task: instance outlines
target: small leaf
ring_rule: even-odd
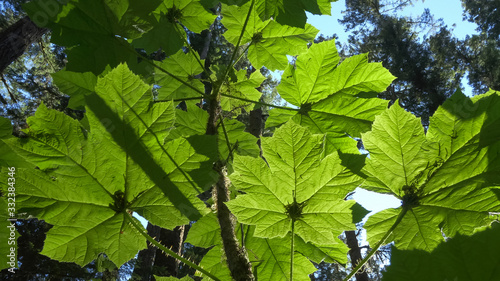
[[[270,70],[283,69],[287,66],[288,62],[286,55],[297,55],[307,49],[307,43],[313,41],[318,31],[313,25],[306,24],[304,28],[285,26],[270,20],[262,21],[257,14],[254,7],[250,7],[251,3],[250,1],[240,7],[223,5],[222,13],[223,17],[222,22],[228,30],[224,35],[231,44],[236,45],[240,36],[243,26],[248,14],[249,9],[252,9],[249,20],[245,29],[240,45],[251,43],[248,50],[248,59],[257,70],[264,66]]]
[[[97,77],[93,74],[89,72],[82,73],[66,71],[67,70],[61,70],[61,71],[51,74],[54,82],[61,92],[65,93],[71,97],[69,102],[68,107],[74,109],[84,109],[85,103],[85,96],[91,94],[94,90],[97,83]]]
[[[221,86],[220,93],[252,101],[258,102],[262,94],[255,88],[259,88],[266,78],[258,71],[253,72],[247,79],[246,74],[246,70],[242,69],[242,70],[237,71],[233,81],[226,83]],[[224,95],[221,99],[221,108],[226,111],[229,111],[235,115],[240,114],[242,109],[251,110],[253,109],[254,103],[237,99],[230,98]]]
[[[178,22],[185,26],[190,30],[196,33],[200,33],[204,30],[209,28],[215,20],[216,16],[208,12],[198,0],[175,0],[171,1],[164,1],[160,7],[154,13],[164,13],[171,22]]]
[[[157,63],[160,67],[167,70],[177,78],[172,77],[172,76],[157,70],[155,74],[155,81],[161,88],[158,89],[158,100],[165,100],[187,98],[201,96],[193,88],[198,90],[199,92],[204,93],[204,86],[200,80],[195,78],[195,76],[203,72],[203,68],[196,62],[199,57],[196,53],[196,57],[191,52],[186,54],[181,50],[175,54],[167,58],[160,63]]]

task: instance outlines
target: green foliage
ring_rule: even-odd
[[[406,112],[396,104],[375,119],[372,131],[363,135],[364,147],[371,153],[365,169],[370,176],[361,187],[379,192],[390,193],[402,200],[402,208],[385,210],[370,217],[364,227],[368,230],[368,242],[373,243],[379,240],[385,229],[390,229],[401,210],[405,208],[409,211],[394,231],[392,238],[399,249],[419,249],[431,251],[444,240],[443,236],[452,237],[458,234],[472,235],[477,227],[489,224],[494,218],[489,212],[500,212],[500,204],[495,187],[500,180],[498,172],[500,161],[498,154],[500,146],[500,134],[497,129],[500,121],[500,114],[492,109],[500,106],[499,94],[494,92],[477,97],[472,101],[458,92],[441,107],[432,118],[427,134],[425,136],[419,121],[411,114]],[[381,169],[387,172],[380,173]]]
[[[262,138],[263,156],[266,160],[249,157],[236,157],[233,163],[234,173],[229,177],[237,189],[244,191],[246,195],[241,195],[227,204],[241,223],[256,225],[254,236],[268,238],[283,237],[290,232],[295,224],[295,233],[306,242],[322,245],[326,245],[336,237],[344,230],[356,229],[352,216],[361,218],[366,214],[360,206],[355,206],[354,200],[346,201],[342,199],[360,183],[360,178],[352,175],[341,165],[337,154],[331,154],[325,158],[321,157],[323,135],[311,135],[309,131],[293,123],[289,122],[277,130],[272,138]]]
[[[300,108],[296,113],[279,109],[271,110],[267,126],[271,127],[282,124],[291,118],[298,124],[309,127],[312,132],[326,135],[326,149],[328,153],[337,150],[349,153],[357,153],[355,142],[351,137],[360,137],[360,133],[369,130],[375,116],[387,107],[387,101],[374,98],[364,98],[362,94],[383,91],[395,77],[391,74],[378,63],[368,63],[366,54],[357,56],[347,59],[338,66],[339,58],[333,41],[327,41],[311,46],[307,52],[298,56],[295,65],[289,65],[284,72],[282,80],[278,88],[280,95],[288,102]]]
[[[402,200],[401,208],[384,210],[370,217],[365,225],[373,254],[380,245],[394,241],[398,250],[420,250],[439,254],[445,238],[470,236],[497,219],[493,214],[500,212],[500,156],[500,95],[495,91],[470,99],[458,92],[435,112],[426,133],[419,119],[396,104],[387,109],[388,102],[374,97],[386,89],[395,77],[379,63],[369,63],[367,54],[356,55],[340,62],[333,40],[307,46],[317,33],[315,28],[302,22],[304,10],[322,14],[329,11],[331,1],[223,1],[222,7],[213,9],[215,1],[175,0],[137,2],[74,1],[60,7],[59,13],[51,16],[47,25],[54,31],[53,42],[67,46],[68,68],[53,75],[57,85],[71,97],[71,106],[85,109],[85,119],[77,120],[41,105],[34,116],[29,118],[24,138],[13,137],[11,122],[0,118],[1,188],[5,195],[8,167],[16,165],[16,191],[18,212],[42,219],[54,226],[47,235],[42,254],[55,259],[85,265],[98,258],[98,265],[110,268],[124,264],[149,242],[197,271],[197,275],[216,280],[308,280],[320,262],[348,264],[347,247],[338,237],[344,230],[354,230],[368,211],[347,197],[359,186],[376,192],[392,194]],[[228,65],[207,65],[188,44],[185,31],[199,33],[211,27],[215,17],[222,17],[226,40],[236,47]],[[153,224],[169,229],[194,222],[185,241],[195,246],[209,249],[198,266],[153,239],[131,214],[135,212]],[[263,68],[284,70],[278,92],[292,107],[264,104],[259,89],[265,78],[259,70]],[[263,105],[273,107],[266,126],[276,128],[272,137],[257,137],[250,134],[240,116]],[[370,156],[360,155],[355,138],[361,138]],[[32,1],[25,8],[33,15],[43,1]],[[161,53],[166,59],[153,62],[143,53]],[[236,66],[239,59],[246,54],[252,66]],[[287,55],[297,57],[290,65]]]
[[[466,280],[474,281],[485,280],[495,280],[498,275],[498,265],[500,261],[497,254],[500,249],[497,241],[500,234],[500,229],[497,222],[487,229],[480,229],[474,235],[470,236],[459,235],[441,244],[431,253],[417,250],[407,251],[393,249],[392,253],[391,266],[388,267],[383,279],[384,281],[399,280],[417,281],[424,280],[434,281],[449,280],[465,281]]]

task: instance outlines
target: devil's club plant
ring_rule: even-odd
[[[401,208],[385,210],[371,216],[364,226],[372,250],[345,279],[350,279],[382,245],[394,241],[395,252],[385,280],[411,280],[400,275],[412,274],[405,261],[421,258],[438,261],[447,258],[459,248],[474,247],[483,252],[478,236],[494,243],[490,226],[500,211],[500,94],[494,91],[470,99],[459,92],[443,104],[431,119],[429,128],[423,128],[419,119],[396,104],[387,109],[387,101],[376,98],[395,78],[379,63],[369,63],[365,53],[341,61],[333,40],[309,46],[318,30],[306,23],[305,10],[317,14],[329,14],[331,0],[243,1],[152,0],[148,1],[69,1],[50,13],[40,14],[47,6],[44,0],[34,0],[24,8],[39,24],[52,29],[52,42],[66,47],[68,62],[65,70],[53,74],[54,83],[71,97],[69,107],[85,110],[85,118],[77,120],[41,105],[20,138],[12,136],[12,127],[8,119],[0,118],[1,212],[2,226],[8,216],[7,203],[15,196],[17,217],[42,219],[53,225],[47,236],[42,254],[54,259],[84,265],[104,254],[118,267],[132,258],[149,242],[197,270],[197,274],[213,280],[307,280],[316,269],[313,263],[327,262],[348,265],[347,247],[339,238],[343,231],[353,230],[368,212],[346,196],[359,187],[396,196],[402,203]],[[153,239],[133,216],[134,211],[153,224],[169,229],[194,222],[185,241],[199,247],[211,248],[198,265],[171,251]],[[197,33],[213,28],[214,19],[225,27],[224,37],[232,46],[227,65],[210,65],[188,44],[187,31]],[[447,263],[439,262],[446,271],[419,268],[420,280],[463,280],[464,276],[487,276],[483,272],[491,272],[491,256],[485,255],[475,259],[475,269],[455,271],[449,269],[464,262],[456,257]],[[292,107],[265,104],[258,89],[265,78],[260,71],[260,67],[284,71],[277,91]],[[274,136],[258,138],[244,131],[249,126],[261,127],[261,123],[246,125],[236,116],[262,106],[272,107],[265,125]],[[240,69],[233,67],[245,55],[252,67]],[[147,54],[163,52],[166,59],[153,62]],[[361,139],[369,155],[359,154],[356,139]],[[10,167],[15,167],[15,185],[8,182]],[[212,199],[199,195],[211,190]],[[1,244],[2,258],[9,249]]]

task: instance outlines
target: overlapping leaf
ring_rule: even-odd
[[[210,13],[202,6],[198,0],[164,0],[153,13],[155,17],[154,27],[139,38],[134,40],[133,45],[140,48],[144,48],[149,53],[161,50],[168,56],[176,53],[184,45],[184,41],[182,37],[186,37],[183,26],[196,33],[201,33],[204,29],[208,29],[214,21],[216,16]]]
[[[226,204],[237,218],[239,222],[256,226],[255,236],[269,238],[284,237],[291,231],[292,221],[295,221],[295,233],[306,242],[312,242],[319,245],[328,245],[333,243],[335,238],[344,230],[355,229],[354,220],[361,219],[364,214],[364,210],[352,200],[344,201],[343,197],[360,183],[360,179],[340,164],[340,160],[337,153],[323,157],[322,135],[313,135],[306,129],[292,122],[289,122],[275,131],[273,138],[262,138],[263,155],[268,163],[263,160],[249,157],[235,157],[233,165],[235,171],[230,177],[236,188],[247,193]]]
[[[387,242],[394,240],[398,249],[419,249],[431,251],[443,241],[443,236],[452,237],[458,234],[470,235],[479,227],[490,224],[493,219],[489,213],[500,212],[500,203],[497,189],[500,184],[500,154],[500,133],[497,129],[500,123],[500,114],[497,109],[500,105],[500,96],[494,91],[472,101],[461,93],[457,93],[440,107],[433,116],[426,137],[419,120],[395,104],[375,120],[372,131],[363,135],[363,140],[366,148],[370,153],[370,158],[367,162],[366,173],[372,176],[362,185],[366,189],[386,193],[390,193],[403,200],[403,206],[397,209],[388,209],[371,216],[365,226],[368,231],[368,241],[372,244],[379,240],[394,223],[397,217],[405,207],[408,211]]]
[[[391,253],[391,264],[384,273],[382,280],[387,281],[397,281],[401,280],[416,281],[426,280],[431,281],[453,280],[462,281],[473,281],[494,280],[498,279],[499,273],[500,257],[498,253],[500,250],[500,244],[498,238],[500,235],[500,228],[497,222],[491,227],[476,233],[471,237],[459,235],[441,244],[431,253],[419,250],[408,251],[404,251],[397,249],[393,249]]]
[[[90,72],[81,73],[62,70],[61,71],[51,74],[54,84],[58,87],[60,91],[71,97],[67,107],[74,109],[84,109],[85,103],[85,96],[89,95],[93,93],[97,82],[97,76]]]
[[[80,1],[72,0],[63,5],[56,1],[49,4],[44,0],[28,2],[23,8],[39,26],[51,28],[52,32],[51,38],[52,42],[58,45],[67,47],[66,52],[69,61],[66,66],[68,71],[87,72],[89,71],[97,75],[101,73],[108,64],[112,67],[116,67],[119,63],[126,62],[135,69],[139,70],[137,63],[137,58],[132,48],[127,40],[138,38],[144,30],[148,30],[153,26],[155,19],[151,14],[160,4],[160,0],[136,1],[102,1],[98,0]]]
[[[281,96],[290,103],[301,108],[298,112],[288,111],[281,109],[274,109],[270,111],[269,124],[266,126],[276,126],[292,118],[297,123],[308,127],[313,132],[327,135],[326,148],[328,152],[339,150],[349,153],[357,153],[355,141],[349,137],[360,137],[361,133],[369,130],[375,116],[387,107],[387,101],[375,98],[362,98],[359,93],[377,93],[385,90],[394,78],[380,63],[368,63],[366,54],[355,56],[344,61],[338,66],[339,58],[333,41],[327,41],[312,45],[306,53],[298,56],[294,66],[289,65],[285,71],[280,84],[277,89]]]
[[[243,226],[244,232],[243,234],[245,246],[249,254],[249,259],[252,263],[253,267],[253,271],[260,279],[269,280],[288,280],[290,273],[290,253],[291,235],[281,238],[270,239],[255,237],[254,232],[255,227],[251,226]],[[214,246],[203,258],[200,265],[222,280],[232,280],[225,260],[220,257],[223,256],[222,242],[220,236],[220,228],[215,214],[209,214],[195,223],[189,233],[186,242],[197,246],[206,248]],[[295,276],[294,280],[309,280],[308,275],[314,272],[316,269],[301,252],[315,252],[317,257],[332,259],[332,258],[317,248],[310,244],[306,244],[301,240],[296,247],[302,251],[297,251],[294,256],[294,268]],[[237,236],[242,237],[241,228],[237,226]]]
[[[230,98],[223,96],[221,100],[221,108],[236,115],[240,114],[242,109],[252,110],[254,104],[250,101],[258,102],[262,94],[255,88],[258,88],[266,78],[258,71],[254,72],[247,79],[246,74],[246,70],[243,69],[236,72],[234,76],[234,80],[224,84],[221,86],[220,93],[223,94],[236,97],[241,99]]]
[[[195,79],[195,76],[203,72],[203,69],[198,62],[199,57],[194,57],[199,55],[190,53],[185,54],[181,49],[175,54],[167,58],[160,63],[158,63],[159,67],[166,70],[175,75],[175,78],[172,76],[158,70],[155,76],[155,81],[161,88],[158,89],[158,100],[165,100],[176,99],[200,96],[200,92],[204,93],[204,87],[202,83],[199,79]]]
[[[0,116],[0,156],[1,154],[0,163],[0,169],[2,166],[7,167],[15,167],[29,164],[23,160],[24,159],[20,157],[15,153],[13,152],[9,145],[10,141],[15,140],[12,134],[13,128],[9,119]]]
[[[174,119],[174,108],[172,103],[152,103],[152,95],[150,87],[146,85],[123,64],[98,80],[95,94],[86,97],[90,133],[81,127],[79,122],[61,113],[47,109],[43,104],[29,120],[29,138],[8,142],[9,146],[40,169],[19,168],[17,176],[17,197],[20,208],[54,225],[48,234],[42,254],[58,260],[75,262],[81,265],[87,264],[103,252],[117,265],[121,265],[146,246],[144,239],[127,221],[128,212],[136,211],[152,223],[168,228],[187,223],[191,220],[200,218],[205,211],[205,205],[195,196],[204,188],[213,184],[209,169],[215,156],[210,150],[215,144],[215,139],[201,138],[180,138],[164,143]]]
[[[224,119],[224,128],[221,124],[218,128],[218,149],[219,159],[228,159],[230,149],[232,154],[247,155],[256,157],[260,154],[260,150],[257,144],[257,138],[249,133],[245,131],[245,126],[243,123],[233,119]],[[167,138],[171,139],[175,139],[179,137],[187,137],[195,135],[204,135],[206,132],[206,128],[209,116],[206,111],[193,104],[187,104],[187,111],[177,110],[176,115],[175,127]]]
[[[307,11],[314,14],[330,15],[331,11],[331,2],[335,2],[337,0],[278,0],[274,1],[264,0],[255,0],[255,4],[257,13],[262,20],[266,20],[272,18],[277,20],[281,24],[304,28],[307,19],[306,12]],[[230,5],[236,5],[240,6],[251,1],[247,0],[221,0],[222,3]],[[209,7],[213,7],[217,1],[207,0],[204,1],[210,3]]]
[[[303,28],[292,27],[279,24],[275,21],[271,20],[262,21],[256,11],[257,7],[250,1],[240,7],[224,5],[222,11],[223,16],[222,23],[228,29],[224,35],[231,44],[236,45],[244,27],[243,35],[241,38],[240,46],[249,43],[248,54],[248,59],[257,70],[264,66],[270,70],[283,69],[287,66],[288,62],[286,55],[297,55],[307,49],[307,43],[313,40],[319,30],[308,24]],[[245,22],[249,14],[246,26]]]

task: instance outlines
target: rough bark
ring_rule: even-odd
[[[221,236],[229,270],[233,279],[237,281],[251,281],[255,280],[252,270],[251,264],[248,258],[245,248],[239,245],[235,232],[235,225],[236,219],[224,203],[230,201],[229,180],[227,177],[225,163],[219,161],[214,165],[214,169],[219,175],[218,180],[212,191],[213,198],[216,205],[217,215],[221,231]],[[217,135],[217,124],[221,111],[219,99],[213,99],[209,101],[209,118],[206,131],[206,135]]]
[[[171,230],[161,228],[160,231],[159,242],[178,254],[178,255],[182,255],[182,251],[185,235],[185,226],[179,226]],[[155,275],[162,276],[172,276],[176,277],[178,273],[180,261],[170,256],[164,254],[161,250],[157,249],[154,264],[156,268]]]
[[[229,269],[231,273],[232,278],[237,281],[251,281],[255,280],[252,270],[250,261],[249,260],[245,249],[239,245],[235,232],[235,218],[225,204],[230,198],[230,192],[228,189],[229,181],[226,175],[225,167],[219,167],[219,180],[214,188],[213,195],[214,195],[217,207],[217,213],[219,224],[221,228],[221,235]]]
[[[154,246],[149,244],[147,249],[145,249],[139,252],[137,260],[138,260],[133,273],[134,280],[148,281],[153,279],[153,275],[164,276],[177,276],[179,268],[179,261],[172,257],[165,254]],[[173,230],[168,230],[148,223],[147,230],[150,236],[178,254],[181,255],[183,242],[185,237],[185,226],[181,226],[177,227]]]
[[[39,41],[43,34],[47,33],[48,29],[39,27],[26,16],[7,28],[0,32],[0,73],[3,73],[4,69],[22,55],[31,44]]]
[[[349,253],[351,259],[352,267],[354,268],[362,259],[361,250],[358,244],[358,242],[355,231],[345,231],[347,246],[350,248]],[[362,269],[361,270],[357,272],[355,276],[357,281],[369,281],[368,275],[367,272]]]

